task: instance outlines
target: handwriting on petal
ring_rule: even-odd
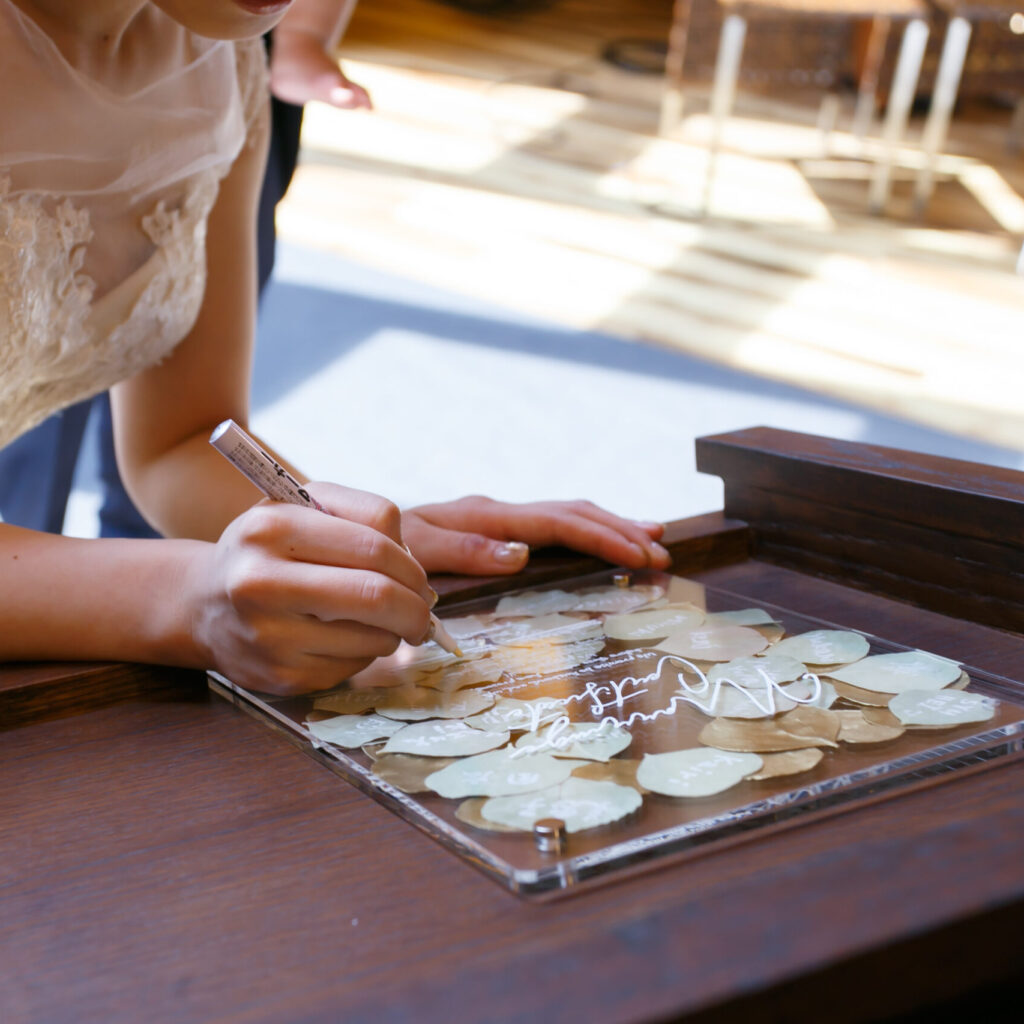
[[[644,756],[637,770],[637,781],[648,790],[667,796],[697,798],[722,792],[741,782],[746,776],[762,767],[763,760],[754,753],[740,753],[707,746]]]

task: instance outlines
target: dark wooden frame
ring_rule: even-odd
[[[20,666],[0,670],[0,954],[0,1016],[6,1021],[266,1020],[271,1021],[489,1020],[866,1020],[953,1007],[997,1020],[998,1000],[1023,979],[1019,937],[1024,920],[1024,762],[1014,762],[746,842],[543,906],[519,900],[222,700],[210,699],[199,674],[135,666]],[[726,481],[726,513],[673,523],[669,537],[678,572],[748,595],[923,647],[1018,681],[1024,679],[1024,644],[1020,617],[1024,474],[775,431],[753,430],[699,441],[699,464]],[[536,583],[595,568],[590,561],[558,553],[536,558],[528,577]],[[448,600],[497,591],[509,581],[438,581]]]

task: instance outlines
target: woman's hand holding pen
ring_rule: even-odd
[[[552,502],[512,505],[477,496],[400,512],[392,503],[375,495],[321,482],[307,487],[328,514],[280,501],[263,501],[238,517],[195,563],[184,590],[190,602],[192,637],[202,661],[245,687],[286,695],[327,689],[355,674],[376,658],[392,653],[402,640],[421,644],[431,629],[430,610],[436,598],[427,581],[426,571],[490,574],[515,573],[526,564],[530,547],[565,545],[628,567],[666,568],[669,558],[656,539],[663,528],[621,519],[588,502]]]
[[[392,653],[403,639],[414,644],[422,642],[430,628],[429,610],[436,598],[422,568],[402,545],[401,514],[393,504],[374,495],[329,484],[315,484],[308,488],[331,515],[281,502],[263,501],[234,520],[190,574],[187,592],[192,598],[192,636],[209,664],[243,686],[285,695],[331,688],[369,664],[374,658]]]
[[[661,524],[636,522],[621,518],[587,501],[508,504],[477,495],[450,502],[415,507],[403,513],[402,533],[407,544],[426,571],[489,575],[516,573],[526,565],[530,548],[558,545],[593,554],[609,562],[631,568],[667,568],[671,558],[658,541],[664,530]]]

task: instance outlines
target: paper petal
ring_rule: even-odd
[[[568,833],[578,832],[618,820],[639,808],[643,798],[635,789],[606,782],[570,778],[563,783],[534,793],[488,799],[481,808],[484,819],[530,831],[536,821],[546,818],[562,819]]]
[[[496,699],[494,694],[479,690],[465,690],[450,693],[422,687],[398,689],[374,706],[380,716],[400,721],[424,721],[430,719],[458,719],[477,714],[493,705]]]
[[[517,740],[515,746],[521,749],[539,748],[536,752],[546,752],[558,757],[577,758],[587,760],[606,761],[629,746],[633,737],[621,726],[591,722],[560,724],[556,722],[534,733],[526,733]]]
[[[674,632],[657,646],[657,650],[687,658],[713,662],[725,662],[756,654],[768,647],[768,640],[754,629],[749,627],[725,625],[708,628],[685,629]]]
[[[922,651],[911,651],[898,653],[874,655],[838,670],[829,673],[830,678],[867,690],[893,694],[909,690],[939,690],[957,681],[961,675],[961,667],[954,662]]]
[[[441,796],[448,798],[464,798],[470,796],[502,796],[536,791],[558,784],[570,776],[574,766],[571,762],[560,760],[546,754],[528,755],[516,758],[510,756],[511,752],[507,748],[460,759],[426,778],[426,784]]]
[[[868,655],[870,648],[868,641],[860,634],[851,631],[831,630],[814,630],[809,632],[790,636],[779,641],[773,648],[773,653],[790,656],[808,665],[814,666],[829,665],[840,665],[857,661]]]
[[[704,616],[702,612],[692,606],[675,606],[646,611],[639,611],[628,614],[610,615],[604,621],[603,627],[606,635],[610,638],[622,641],[644,642],[662,639],[682,628],[695,628],[703,624]]]
[[[719,793],[741,782],[746,776],[762,767],[763,760],[754,753],[739,753],[711,747],[699,747],[658,754],[649,754],[644,757],[637,771],[637,780],[648,790],[667,796],[697,798]]]
[[[457,757],[481,753],[504,745],[509,739],[509,732],[487,732],[472,728],[457,720],[435,720],[407,725],[392,736],[384,747],[384,753],[406,753],[432,757]]]
[[[955,690],[939,691],[906,691],[895,696],[889,704],[889,711],[905,725],[917,727],[950,727],[987,721],[995,715],[997,705],[993,699],[980,694]]]
[[[306,723],[306,727],[310,733],[318,739],[345,749],[358,748],[371,741],[389,737],[402,728],[401,724],[374,714],[368,715],[341,715],[326,720]]]

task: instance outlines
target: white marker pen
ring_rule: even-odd
[[[247,433],[229,418],[216,427],[210,438],[210,443],[263,493],[270,499],[309,507],[328,514],[327,510],[312,497],[300,483]],[[433,639],[448,653],[462,656],[462,651],[435,615],[431,613],[431,629],[427,639]]]

